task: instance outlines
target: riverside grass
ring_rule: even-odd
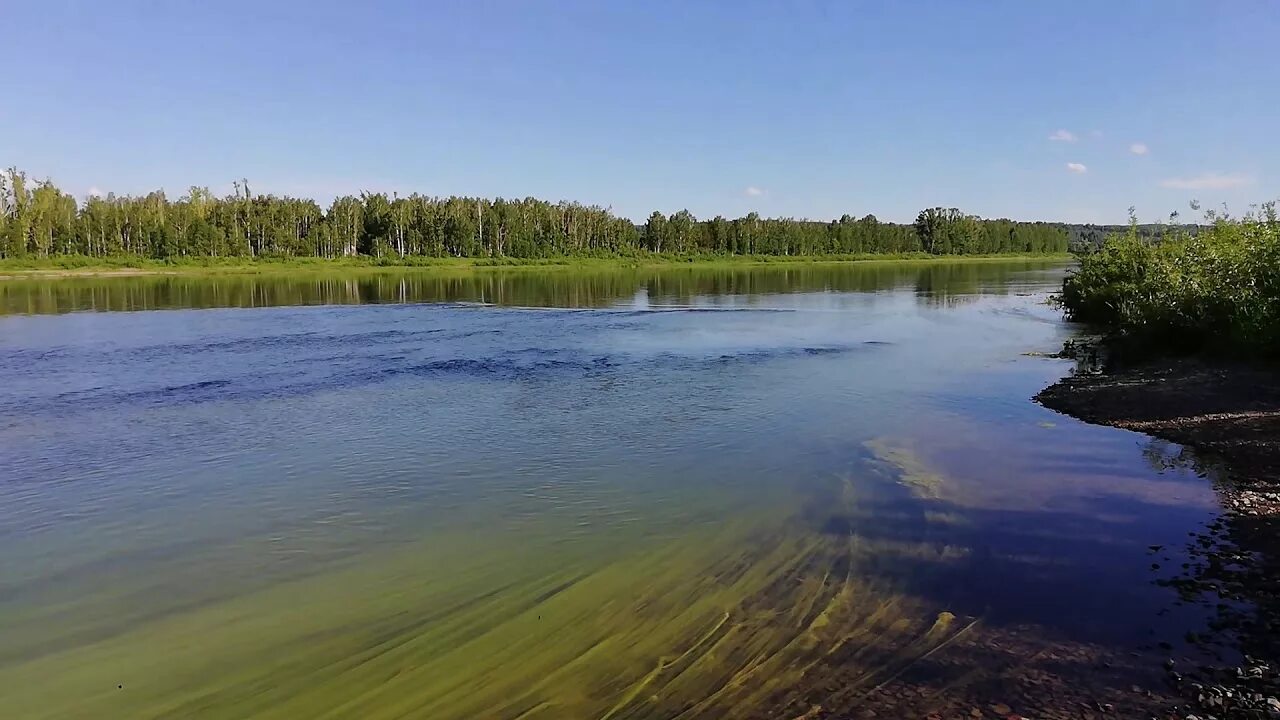
[[[672,254],[644,253],[627,255],[559,256],[540,258],[483,257],[479,258],[428,257],[378,258],[359,256],[342,258],[210,257],[186,257],[161,260],[136,256],[96,257],[69,255],[46,258],[0,259],[0,278],[45,277],[69,277],[98,274],[240,274],[314,272],[432,270],[441,271],[463,271],[487,269],[556,268],[600,269],[648,267],[785,265],[789,264],[905,262],[956,263],[1026,259],[1067,260],[1071,255],[1056,253],[1007,253],[987,255],[941,256],[924,253],[784,256],[780,255]]]

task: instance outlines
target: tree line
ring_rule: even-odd
[[[798,255],[925,253],[940,255],[1067,252],[1071,236],[1067,226],[1051,223],[984,220],[955,209],[933,208],[922,211],[913,225],[882,222],[873,215],[856,218],[848,214],[829,222],[787,218],[763,218],[754,212],[740,218],[699,220],[686,209],[668,215],[654,211],[642,225],[614,215],[610,209],[573,202],[499,198],[404,196],[368,192],[336,198],[324,209],[315,200],[252,193],[247,182],[236,182],[232,193],[220,198],[204,187],[193,187],[175,201],[159,190],[140,196],[108,194],[91,196],[80,202],[48,180],[34,181],[16,168],[0,173],[0,258],[42,258],[63,255],[102,257],[130,256],[163,259],[182,257],[500,257],[523,258],[644,253]]]

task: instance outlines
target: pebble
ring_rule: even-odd
[[[1280,674],[1268,663],[1247,657],[1244,665],[1230,669],[1199,668],[1201,675],[1195,678],[1184,678],[1176,673],[1170,673],[1171,681],[1192,702],[1180,716],[1187,720],[1213,719],[1218,720],[1258,720],[1262,718],[1280,718]]]

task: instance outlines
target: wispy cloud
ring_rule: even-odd
[[[1076,142],[1079,138],[1073,133],[1064,129],[1059,129],[1053,133],[1047,138],[1051,141],[1060,142]]]
[[[1076,174],[1083,174],[1087,172],[1087,168],[1084,164],[1073,162],[1066,163],[1066,169],[1070,172]]]
[[[90,197],[100,197],[104,195],[104,194],[97,186],[93,186],[88,189],[87,194]]]
[[[1226,189],[1245,186],[1253,184],[1254,180],[1251,176],[1239,173],[1224,174],[1215,172],[1209,172],[1194,177],[1178,178],[1171,178],[1161,181],[1160,185],[1165,188],[1185,190],[1213,190]]]
[[[1149,153],[1149,149],[1146,144],[1138,142],[1130,145],[1129,149],[1132,154],[1139,155],[1146,155]]]
[[[766,194],[765,190],[756,186],[749,186],[744,189],[743,194],[749,197],[760,197]]]

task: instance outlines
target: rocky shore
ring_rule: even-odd
[[[1280,717],[1280,367],[1269,365],[1189,359],[1151,360],[1121,368],[1077,373],[1042,391],[1035,399],[1044,406],[1088,422],[1129,429],[1176,443],[1188,449],[1171,460],[1214,480],[1225,515],[1206,532],[1191,537],[1192,560],[1177,578],[1159,581],[1175,588],[1183,600],[1216,607],[1215,618],[1206,632],[1188,631],[1188,641],[1214,648],[1220,663],[1187,667],[1171,656],[1166,665],[1169,686],[1183,701],[1168,717],[1228,720]]]

